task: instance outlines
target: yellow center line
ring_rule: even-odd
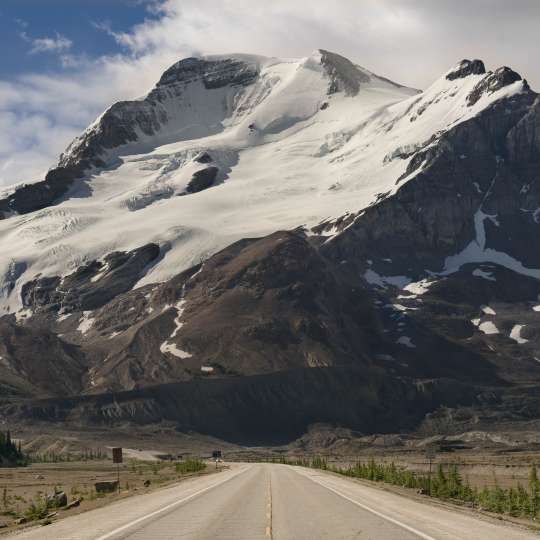
[[[267,521],[267,525],[265,531],[265,535],[271,539],[272,537],[272,498],[271,479],[270,472],[268,475],[267,502],[267,511],[266,515]]]

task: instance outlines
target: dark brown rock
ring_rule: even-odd
[[[369,75],[357,67],[348,59],[332,52],[321,50],[321,63],[325,69],[330,79],[328,91],[328,95],[341,91],[348,95],[355,96],[359,91],[362,83],[366,83],[370,81]]]
[[[206,164],[210,163],[214,160],[208,152],[204,152],[197,156],[195,160],[195,161],[199,163]]]
[[[485,94],[491,94],[502,88],[522,79],[520,75],[507,67],[500,67],[495,72],[487,74],[481,81],[479,81],[468,96],[467,99],[468,106],[472,106]]]
[[[459,78],[463,78],[473,74],[483,74],[486,72],[484,64],[481,60],[476,59],[471,61],[471,60],[464,59],[459,63],[457,67],[446,75],[446,79],[450,80],[454,80]]]
[[[212,186],[216,179],[219,171],[217,167],[212,166],[198,171],[194,173],[192,178],[188,184],[186,190],[189,193],[196,193],[204,190]]]
[[[55,491],[53,494],[47,495],[47,506],[51,508],[57,508],[66,506],[68,501],[67,494],[63,491]]]
[[[57,311],[61,309],[65,312],[93,310],[102,306],[118,295],[131,289],[138,280],[143,276],[149,265],[156,261],[160,254],[160,247],[155,244],[148,244],[129,252],[112,252],[104,258],[103,262],[93,261],[79,268],[73,273],[67,276],[61,281],[59,277],[39,278],[24,284],[21,293],[23,305],[36,311]],[[92,281],[98,274],[101,275],[100,280]]]

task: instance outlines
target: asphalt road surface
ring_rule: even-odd
[[[535,533],[475,515],[465,510],[452,510],[440,505],[416,500],[324,472],[281,465],[232,465],[230,470],[185,481],[177,485],[148,494],[129,498],[102,508],[67,518],[46,527],[31,528],[8,538],[40,540],[170,540],[174,539],[197,540],[339,540],[343,539],[400,540],[418,539],[431,540],[463,539],[470,540],[511,540],[540,539]]]

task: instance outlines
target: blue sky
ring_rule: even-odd
[[[165,69],[181,58],[195,54],[240,52],[287,57],[304,57],[319,47],[338,52],[370,70],[406,85],[423,89],[463,58],[481,58],[489,70],[507,64],[528,79],[533,89],[540,90],[539,0],[332,0],[133,0],[0,0],[0,189],[18,182],[39,180],[73,139],[115,101],[140,97],[149,91]]]
[[[9,54],[0,54],[0,78],[9,78],[27,72],[37,73],[54,71],[63,66],[69,68],[70,64],[62,65],[62,55],[69,55],[74,58],[85,56],[92,58],[117,53],[122,49],[113,36],[102,30],[107,26],[117,32],[127,32],[135,25],[155,16],[147,8],[152,4],[148,2],[133,0],[0,0],[0,32],[2,48],[9,46]],[[47,38],[52,40],[47,50],[46,43],[36,50],[34,43]]]

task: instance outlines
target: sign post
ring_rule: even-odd
[[[117,479],[118,491],[120,494],[120,464],[123,463],[123,455],[122,448],[120,447],[113,447],[112,450],[113,463],[118,465],[117,466]]]
[[[218,461],[221,460],[222,456],[222,454],[221,450],[214,450],[212,454],[213,458],[215,461],[216,470],[218,467]]]

